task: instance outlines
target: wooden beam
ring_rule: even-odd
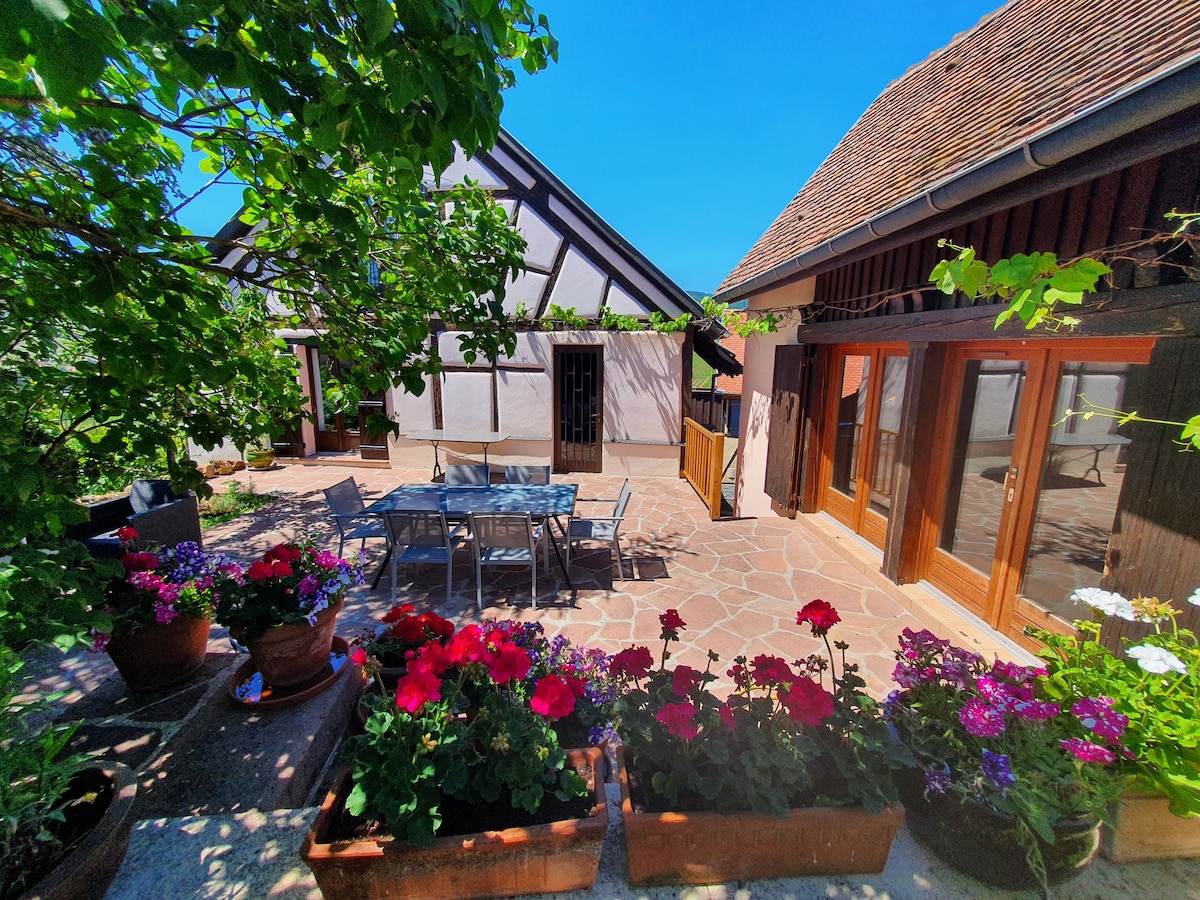
[[[1004,307],[999,303],[967,308],[885,316],[799,326],[796,339],[805,343],[824,344],[895,341],[1032,340],[1054,340],[1122,336],[1179,336],[1200,335],[1200,283],[1190,282],[1135,290],[1099,293],[1086,298],[1081,308],[1067,308],[1063,311],[1081,320],[1082,324],[1072,331],[1049,332],[1044,329],[1025,331],[1020,321],[1013,321],[997,330],[994,326],[995,318]]]

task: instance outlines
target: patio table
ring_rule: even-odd
[[[561,521],[561,516],[570,516],[574,511],[578,488],[577,484],[510,484],[455,486],[440,484],[405,484],[394,489],[368,506],[365,512],[380,515],[389,510],[441,511],[450,519],[464,520],[468,513],[529,513],[534,520],[545,523],[555,554],[568,585],[574,588],[560,549],[548,522],[554,520],[565,539],[566,533]],[[373,588],[378,584],[383,570],[390,560],[391,546],[389,541],[387,554],[373,584]]]
[[[508,439],[509,434],[500,432],[468,431],[460,431],[440,429],[429,429],[404,433],[408,440],[429,441],[432,445],[434,450],[435,464],[432,477],[436,479],[442,473],[438,452],[438,445],[443,442],[456,443],[474,443],[481,444],[483,448],[484,463],[486,467],[488,447],[491,443],[498,443]]]

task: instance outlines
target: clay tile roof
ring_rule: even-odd
[[[883,91],[719,288],[718,293],[754,277],[944,179],[1200,51],[1200,3],[1193,0],[1013,0],[910,69]]]

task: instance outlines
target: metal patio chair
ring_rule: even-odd
[[[477,607],[482,612],[482,566],[493,565],[516,565],[529,564],[531,571],[531,606],[536,610],[536,554],[538,542],[542,542],[544,568],[548,571],[548,553],[544,540],[548,538],[543,524],[535,525],[529,513],[468,513],[468,520],[475,559],[477,586]]]
[[[449,527],[444,513],[428,511],[388,510],[383,515],[391,552],[392,604],[396,603],[397,589],[397,565],[402,564],[444,565],[446,569],[447,600],[452,594],[453,553],[465,540],[461,525]]]
[[[490,465],[455,465],[447,464],[445,468],[444,484],[448,486],[475,485],[488,485],[490,481]]]
[[[505,483],[512,484],[550,484],[551,466],[507,465],[505,469]]]
[[[615,501],[612,514],[607,516],[585,516],[575,515],[571,516],[568,523],[566,546],[568,569],[570,565],[572,547],[583,541],[599,541],[608,542],[612,547],[618,563],[619,578],[624,579],[623,563],[618,534],[631,495],[629,480],[625,479],[618,497]]]
[[[361,540],[360,548],[365,549],[365,540],[369,538],[387,539],[383,521],[377,516],[366,512],[364,503],[358,485],[352,476],[324,490],[332,518],[339,532],[339,541],[338,556],[342,556],[345,543],[349,540]]]

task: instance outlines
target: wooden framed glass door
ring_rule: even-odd
[[[923,545],[923,576],[999,630],[1025,643],[1023,631],[1029,623],[1065,632],[1079,612],[1066,600],[1075,588],[1100,585],[1123,475],[1120,457],[1130,439],[1118,433],[1113,418],[1064,417],[1066,409],[1080,409],[1080,394],[1095,405],[1119,410],[1136,401],[1141,365],[1148,362],[1152,342],[1135,340],[1116,342],[1103,340],[1046,342],[1000,349],[996,344],[959,346],[950,356],[939,434],[935,439],[930,515]]]
[[[842,345],[834,353],[823,451],[821,508],[879,548],[884,546],[892,499],[896,457],[908,361],[904,345]]]

